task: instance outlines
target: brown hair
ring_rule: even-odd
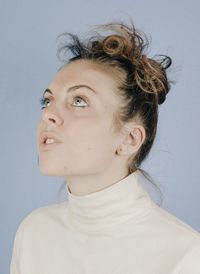
[[[118,87],[117,91],[118,95],[121,99],[121,104],[118,111],[114,117],[114,124],[116,129],[120,130],[124,123],[139,118],[145,128],[146,138],[135,157],[130,157],[127,162],[129,173],[133,172],[138,168],[146,178],[156,187],[150,175],[144,170],[139,167],[149,153],[154,141],[156,135],[158,118],[158,105],[162,104],[166,99],[166,95],[170,89],[170,82],[167,77],[166,73],[166,69],[170,66],[172,62],[171,58],[165,55],[157,55],[152,58],[147,57],[145,53],[149,45],[149,41],[144,33],[142,34],[136,30],[132,21],[129,26],[122,22],[118,21],[96,26],[92,30],[96,33],[87,39],[79,39],[76,34],[68,33],[60,34],[71,37],[71,42],[66,42],[59,47],[57,54],[58,58],[63,61],[60,57],[62,53],[70,52],[73,56],[68,59],[68,63],[80,59],[85,59],[90,60],[95,63],[99,63],[105,67],[109,68],[113,76],[116,76]],[[111,35],[101,35],[97,30],[106,31],[111,31]]]

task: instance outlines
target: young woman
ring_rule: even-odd
[[[158,116],[158,106],[164,102],[171,87],[165,70],[171,65],[171,57],[161,55],[154,59],[147,56],[144,51],[148,48],[148,40],[137,31],[132,23],[128,25],[121,22],[114,22],[98,26],[94,35],[82,40],[72,33],[65,33],[72,39],[60,48],[59,53],[69,51],[73,54],[59,70],[45,91],[41,102],[43,107],[37,133],[40,172],[46,175],[63,176],[65,180],[68,199],[64,202],[35,209],[21,222],[15,237],[11,265],[11,274],[136,274],[200,274],[200,234],[191,227],[157,205],[143,187],[142,182],[147,173],[139,167],[151,150],[156,135]],[[112,32],[103,35],[98,30]]]

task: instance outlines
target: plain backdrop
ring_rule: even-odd
[[[152,41],[149,56],[156,54],[167,54],[173,58],[173,66],[169,72],[169,77],[176,82],[169,93],[165,102],[159,109],[158,131],[154,145],[147,160],[141,166],[157,181],[164,196],[162,207],[172,213],[195,229],[200,231],[200,204],[199,200],[200,190],[200,178],[199,174],[200,166],[199,156],[200,148],[200,126],[199,122],[200,112],[200,82],[199,71],[200,57],[199,53],[200,43],[199,27],[200,23],[200,5],[198,0],[189,1],[177,0],[170,1],[158,0],[147,1],[143,0],[103,1],[90,0],[84,1],[79,0],[73,1],[62,0],[50,1],[27,1],[23,0],[13,1],[0,1],[0,150],[1,189],[0,194],[0,273],[5,274],[9,272],[13,243],[16,231],[20,223],[33,209],[50,204],[61,202],[66,199],[65,188],[59,194],[59,190],[64,178],[40,175],[37,159],[38,155],[36,145],[36,128],[41,114],[39,100],[44,90],[48,85],[61,64],[56,56],[58,44],[56,37],[60,34],[67,31],[82,35],[88,31],[93,25],[105,23],[119,19],[127,22],[128,16],[132,18],[137,28],[152,36]]]

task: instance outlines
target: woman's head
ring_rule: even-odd
[[[96,64],[86,60],[76,60],[64,66],[56,75],[50,84],[44,96],[46,103],[39,126],[39,134],[44,131],[48,131],[55,134],[57,138],[61,143],[40,151],[40,163],[41,171],[53,175],[79,175],[102,172],[111,166],[115,151],[120,141],[120,135],[114,130],[113,123],[113,114],[117,111],[119,102],[117,95],[113,92],[116,88],[115,79],[105,72]]]
[[[158,105],[163,103],[170,88],[166,73],[166,69],[171,65],[171,58],[160,54],[157,59],[147,57],[145,51],[148,47],[148,40],[137,32],[133,24],[128,26],[121,22],[97,26],[96,30],[111,31],[110,35],[102,35],[98,32],[86,39],[79,39],[76,35],[69,33],[64,34],[70,37],[71,41],[65,44],[59,49],[58,55],[69,50],[73,56],[68,59],[58,72],[48,88],[52,91],[53,95],[47,93],[44,97],[49,99],[51,104],[44,109],[38,130],[39,135],[43,130],[55,132],[63,143],[53,147],[48,151],[41,152],[41,170],[61,175],[75,173],[91,173],[100,172],[110,168],[114,172],[119,169],[126,170],[128,174],[139,168],[141,164],[149,153],[156,135],[158,116]],[[96,91],[94,92],[85,86],[67,94],[66,89],[76,85],[87,85]],[[81,105],[86,107],[74,106],[75,98],[81,100]]]

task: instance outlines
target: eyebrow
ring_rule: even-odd
[[[90,90],[96,94],[96,91],[89,86],[87,85],[74,85],[76,86],[72,86],[67,89],[67,93],[71,92],[80,88],[84,87]],[[43,97],[46,92],[47,92],[53,95],[53,92],[48,88],[46,89],[45,90],[43,94]]]

